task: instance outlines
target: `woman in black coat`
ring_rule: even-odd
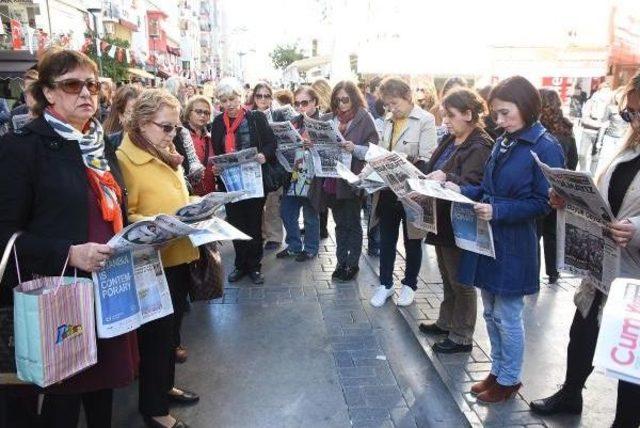
[[[212,123],[211,134],[214,151],[217,155],[239,151],[253,147],[257,147],[256,161],[262,164],[267,162],[275,163],[275,137],[268,123],[265,115],[260,112],[245,109],[242,105],[242,87],[235,80],[223,80],[218,84],[217,97],[224,109],[224,113],[217,116]],[[228,222],[252,238],[251,240],[234,240],[233,243],[236,254],[234,271],[228,277],[229,282],[235,282],[248,274],[255,285],[265,282],[261,270],[261,261],[263,254],[262,231],[262,216],[265,197],[247,199],[225,205]],[[214,174],[219,174],[219,170],[213,165]]]

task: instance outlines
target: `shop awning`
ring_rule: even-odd
[[[25,71],[31,68],[37,64],[37,60],[34,55],[26,51],[0,51],[0,79],[15,78],[21,78]]]
[[[128,68],[128,72],[139,77],[147,79],[155,79],[154,75],[144,70],[136,68]]]

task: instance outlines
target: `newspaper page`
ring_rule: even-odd
[[[351,185],[357,188],[365,190],[369,194],[375,193],[377,191],[387,187],[385,183],[375,171],[373,171],[365,177],[361,179],[348,168],[341,163],[336,164],[336,170],[340,178],[345,180]]]
[[[293,170],[297,152],[303,150],[303,140],[301,136],[292,124],[288,122],[274,122],[270,124],[276,138],[277,143],[276,156],[281,165],[284,167],[287,172],[292,172]]]
[[[427,196],[415,191],[411,191],[404,196],[401,201],[405,209],[407,220],[413,223],[418,228],[425,231],[437,234],[437,227],[436,202],[434,198]]]
[[[226,190],[230,192],[237,191],[245,191],[245,193],[239,200],[264,197],[264,191],[262,177],[262,170],[261,166],[255,159],[257,152],[257,148],[253,147],[252,148],[241,150],[237,152],[210,157],[209,161],[215,165],[220,169],[220,176],[225,186]]]
[[[462,203],[471,204],[475,204],[476,202],[453,190],[446,188],[440,181],[421,179],[408,179],[408,185],[410,189],[419,193],[433,198]]]
[[[370,160],[369,164],[378,175],[384,182],[400,199],[410,192],[407,181],[411,179],[425,178],[425,175],[406,159],[395,152],[387,152],[388,154]]]
[[[313,144],[311,151],[313,158],[315,174],[318,177],[324,177],[339,178],[336,168],[337,163],[341,163],[347,167],[351,166],[352,155],[342,148],[341,144],[346,140],[335,127],[332,122],[326,121],[315,120],[305,116],[304,119],[305,128],[310,140]]]
[[[618,278],[612,283],[602,317],[593,363],[596,368],[607,376],[640,385],[640,348],[638,338],[640,334],[640,279]]]
[[[603,197],[589,173],[567,170],[559,168],[552,168],[540,161],[537,155],[531,152],[554,191],[566,201],[566,208],[557,211],[557,268],[590,280],[597,288],[606,294],[612,281],[618,276],[620,260],[620,249],[608,233],[607,224],[615,220],[608,203]]]
[[[150,248],[116,254],[108,260],[106,266],[93,274],[98,338],[109,338],[121,335],[134,330],[145,323],[173,313],[173,308],[167,283],[158,250]]]
[[[490,257],[495,258],[495,249],[492,230],[489,222],[478,219],[472,204],[456,202],[452,202],[451,207],[451,220],[454,237],[457,246],[462,249]]]
[[[236,201],[244,195],[245,191],[237,191],[235,192],[212,192],[200,198],[196,201],[181,208],[176,212],[175,216],[181,221],[188,224],[196,223],[213,217],[225,204]]]
[[[580,276],[589,280],[600,290],[607,294],[611,283],[619,274],[620,249],[614,240],[610,237],[606,223],[600,218],[595,216],[592,212],[568,201],[564,210],[558,210],[557,235],[557,257],[558,269]]]

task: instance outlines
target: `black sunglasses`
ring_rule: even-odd
[[[271,99],[272,97],[272,95],[270,94],[256,94],[253,96],[257,99]]]
[[[627,107],[620,111],[620,115],[623,120],[628,123],[632,122],[635,118],[640,118],[640,112],[632,110]]]
[[[338,103],[345,104],[349,104],[351,102],[350,97],[346,96],[347,97],[338,97],[336,98],[338,102]]]
[[[154,121],[150,122],[154,124],[157,126],[162,129],[164,133],[168,134],[174,131],[179,132],[181,128],[182,127],[178,125],[166,124],[161,124]]]
[[[63,92],[76,95],[81,93],[83,88],[86,86],[88,91],[92,95],[97,95],[100,90],[100,82],[94,79],[81,80],[73,78],[71,79],[66,79],[52,82],[53,85],[59,87]]]
[[[198,109],[194,109],[193,112],[199,115],[203,115],[210,116],[211,112],[208,110]]]
[[[301,107],[299,106],[306,107],[309,105],[310,101],[311,100],[303,100],[301,101],[295,101],[294,104],[295,107]]]

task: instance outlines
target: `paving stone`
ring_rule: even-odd
[[[376,377],[377,375],[375,368],[371,367],[339,367],[338,372],[341,378],[349,378],[370,377]]]
[[[396,385],[391,385],[387,386],[370,386],[362,387],[362,393],[369,407],[392,408],[404,405],[404,399],[402,393]]]
[[[361,408],[349,409],[349,414],[352,422],[375,421],[386,420],[384,419],[390,420],[390,414],[388,409],[384,408],[371,408]]]
[[[348,408],[357,407],[366,407],[366,402],[361,387],[343,387],[343,392]]]
[[[482,362],[478,363],[474,362],[472,363],[468,363],[465,368],[468,372],[483,372],[490,371],[491,369],[491,363],[489,362]]]
[[[393,422],[395,427],[400,428],[417,428],[416,420],[414,416],[408,407],[399,407],[390,409],[391,418]]]

